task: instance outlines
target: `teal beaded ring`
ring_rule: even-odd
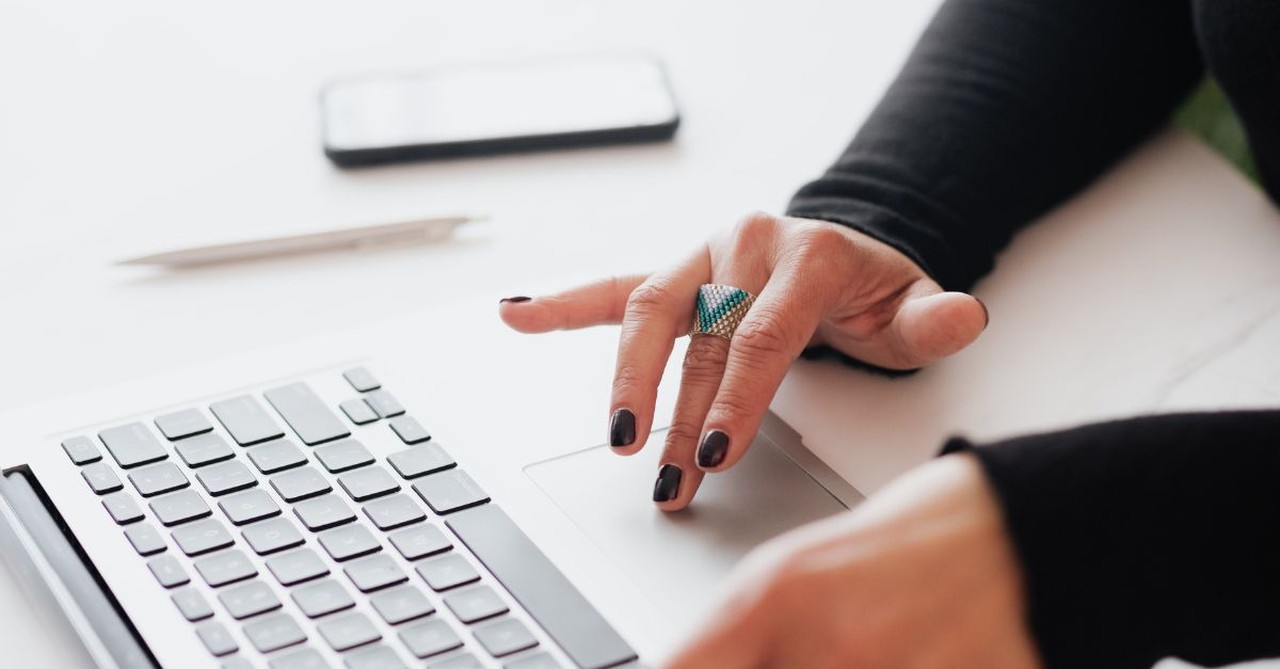
[[[756,298],[746,291],[736,287],[717,284],[704,284],[699,287],[697,295],[696,308],[690,335],[714,335],[730,340],[733,334]]]

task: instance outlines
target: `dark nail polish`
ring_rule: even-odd
[[[527,296],[515,296],[511,297],[507,297],[500,300],[500,303],[522,303],[531,301],[532,298]]]
[[[697,451],[696,457],[699,467],[706,468],[712,468],[721,464],[725,459],[729,443],[729,437],[725,432],[718,430],[711,430],[705,436]]]
[[[653,502],[666,502],[676,498],[679,492],[679,487],[682,477],[682,471],[678,466],[671,464],[665,464],[660,469],[654,486],[653,497]]]
[[[984,313],[984,328],[989,325],[990,319],[989,311],[986,305],[981,299],[975,298],[978,302],[982,308]]]
[[[628,446],[634,443],[636,438],[636,419],[634,413],[628,409],[623,408],[616,411],[611,418],[610,427],[610,445],[615,448]]]

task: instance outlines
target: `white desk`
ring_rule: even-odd
[[[67,3],[10,0],[0,6],[0,198],[0,304],[4,305],[2,409],[383,317],[461,296],[492,300],[542,285],[571,267],[577,277],[657,268],[749,210],[780,211],[794,188],[826,167],[871,107],[936,4],[935,0],[884,3],[604,2],[486,2],[248,3],[194,8],[161,2]],[[929,456],[944,431],[961,428],[983,437],[1156,408],[1273,402],[1280,394],[1276,344],[1280,339],[1280,222],[1255,191],[1188,139],[1171,135],[1149,149],[1119,175],[1017,241],[996,275],[979,289],[992,311],[992,328],[973,349],[911,380],[893,383],[829,365],[799,364],[775,406],[826,460],[863,490],[873,490],[904,468]],[[685,118],[675,143],[417,165],[352,172],[334,170],[318,150],[315,91],[322,81],[338,74],[461,60],[620,47],[648,47],[667,62]],[[142,252],[195,243],[455,211],[486,212],[494,217],[443,246],[323,256],[175,273],[110,267],[110,261]],[[0,647],[22,649],[30,666],[70,666],[76,662],[28,616],[12,582],[0,578]],[[934,420],[859,431],[873,416],[918,411],[922,402],[937,412]]]

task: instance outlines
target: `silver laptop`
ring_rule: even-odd
[[[746,459],[731,472],[708,477],[690,510],[664,515],[649,502],[663,435],[637,456],[621,459],[602,444],[617,332],[607,329],[531,337],[506,331],[489,304],[450,308],[141,380],[0,417],[4,552],[7,563],[87,659],[103,667],[504,667],[517,668],[638,666],[663,659],[714,603],[719,580],[746,551],[778,533],[857,504],[862,496],[805,449],[798,434],[771,414]],[[658,404],[659,421],[670,415],[677,375],[673,363]]]

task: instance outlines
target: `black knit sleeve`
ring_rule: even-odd
[[[995,255],[1016,230],[1079,190],[1166,121],[1203,74],[1188,1],[1174,0],[947,0],[922,36],[903,69],[843,155],[825,175],[800,189],[788,209],[790,215],[828,220],[852,226],[902,250],[947,289],[965,290],[990,269]]]
[[[1031,626],[1047,669],[1087,668],[1148,669],[1158,658],[1173,656],[1208,666],[1280,655],[1280,410],[1156,416],[1095,425],[1006,441],[974,449],[999,499],[1026,578]],[[969,443],[953,439],[943,451],[967,450]]]

